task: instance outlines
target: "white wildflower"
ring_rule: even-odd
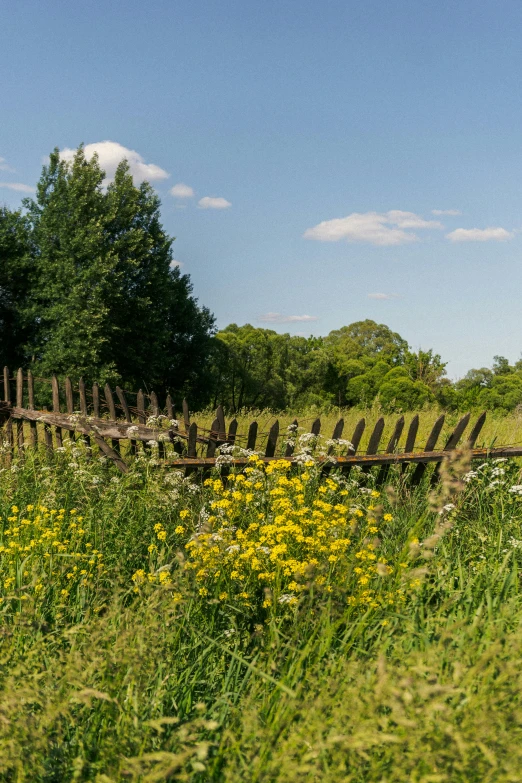
[[[295,594],[291,593],[287,593],[289,594],[283,594],[279,597],[278,602],[281,604],[285,604],[293,602],[295,598]]]

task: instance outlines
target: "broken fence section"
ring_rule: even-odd
[[[358,452],[366,427],[365,418],[360,419],[346,441],[342,441],[345,423],[341,417],[336,424],[330,440],[323,444],[322,454],[317,446],[321,432],[321,419],[314,419],[308,435],[298,435],[298,420],[282,432],[276,419],[268,432],[260,432],[258,422],[253,420],[245,432],[240,432],[237,420],[232,418],[227,427],[223,408],[219,406],[209,430],[191,420],[188,403],[184,399],[178,418],[169,394],[162,409],[154,392],[132,394],[117,387],[113,391],[108,384],[101,388],[95,383],[89,391],[81,378],[75,385],[66,377],[61,385],[56,376],[51,379],[37,379],[39,384],[48,384],[52,410],[37,410],[35,406],[35,379],[30,371],[25,374],[21,368],[13,378],[5,367],[3,374],[4,400],[0,405],[0,418],[3,424],[8,454],[23,454],[26,449],[41,446],[50,451],[63,447],[64,437],[74,440],[81,439],[88,450],[94,445],[123,472],[127,472],[129,460],[140,451],[148,453],[157,446],[157,459],[168,468],[185,470],[187,474],[199,470],[206,472],[220,463],[225,468],[246,466],[249,452],[257,452],[265,462],[282,458],[296,463],[304,461],[304,445],[327,472],[335,466],[347,474],[356,465],[367,473],[377,466],[376,482],[384,483],[392,465],[398,465],[410,484],[419,484],[430,463],[438,463],[432,477],[437,478],[439,464],[452,451],[465,443],[470,450],[472,459],[522,456],[522,448],[477,448],[476,444],[486,418],[486,412],[480,415],[465,435],[471,418],[469,413],[461,418],[442,445],[438,442],[445,423],[444,413],[436,420],[424,446],[418,446],[419,415],[413,416],[406,430],[404,415],[398,418],[387,443],[382,443],[385,421],[380,417],[370,432],[365,452]],[[217,454],[226,444],[228,454]]]

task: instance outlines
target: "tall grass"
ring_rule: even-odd
[[[124,477],[103,459],[88,462],[82,448],[71,443],[52,460],[30,453],[0,473],[1,546],[9,546],[14,525],[21,546],[33,532],[35,513],[27,507],[47,508],[38,524],[57,533],[52,557],[45,557],[44,545],[21,554],[11,583],[12,553],[0,552],[1,585],[0,620],[0,779],[7,781],[282,781],[518,781],[522,767],[522,612],[519,570],[522,563],[522,510],[517,465],[501,463],[484,468],[465,482],[466,456],[447,466],[436,498],[428,481],[410,492],[392,470],[389,490],[376,500],[359,488],[372,489],[372,477],[350,474],[349,502],[372,517],[392,516],[390,523],[380,525],[378,552],[398,568],[381,578],[386,590],[404,590],[405,599],[391,604],[366,605],[346,600],[357,592],[357,575],[347,566],[329,591],[308,581],[295,605],[277,604],[277,611],[265,611],[259,601],[219,600],[220,584],[203,597],[193,571],[186,568],[191,552],[184,547],[200,527],[214,490],[194,476],[187,480],[158,468],[147,456],[138,460]],[[94,550],[102,556],[90,567],[73,572],[73,565]],[[313,486],[318,498],[326,479],[318,476]],[[132,578],[141,569],[148,577],[142,584]],[[188,511],[180,535],[180,511]],[[82,516],[80,535],[74,517]]]

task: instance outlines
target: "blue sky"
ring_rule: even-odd
[[[173,252],[193,281],[195,295],[215,313],[219,326],[248,322],[292,333],[323,334],[359,319],[372,318],[398,331],[414,347],[433,348],[447,360],[451,378],[464,374],[469,368],[491,364],[494,353],[516,360],[522,352],[522,201],[521,178],[522,148],[522,3],[518,0],[417,1],[258,0],[164,0],[73,3],[56,0],[0,0],[0,202],[16,207],[24,193],[12,185],[33,187],[45,156],[55,145],[66,152],[81,143],[96,145],[109,173],[117,158],[128,149],[137,178],[149,177],[161,196],[164,226],[176,239]]]

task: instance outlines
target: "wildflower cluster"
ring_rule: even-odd
[[[0,602],[10,598],[26,600],[31,596],[42,600],[47,593],[52,592],[60,597],[62,604],[72,597],[86,593],[105,570],[102,553],[96,549],[90,541],[86,540],[83,518],[74,508],[70,510],[49,508],[43,505],[29,505],[21,510],[14,504],[5,519],[0,520]]]
[[[378,552],[379,522],[372,506],[363,510],[360,503],[354,506],[350,491],[341,477],[337,475],[320,479],[311,461],[297,474],[290,474],[290,463],[284,459],[265,464],[253,455],[243,473],[231,474],[226,485],[218,478],[206,479],[209,497],[197,530],[185,546],[188,554],[186,568],[194,574],[200,597],[214,597],[223,602],[231,602],[252,608],[262,605],[265,609],[297,605],[301,593],[313,586],[329,593],[350,588],[348,602],[353,605],[379,606],[382,602],[392,603],[396,600],[391,593],[381,590],[380,581],[394,570]],[[381,518],[385,524],[393,521],[390,513]],[[380,494],[371,491],[370,501]]]

